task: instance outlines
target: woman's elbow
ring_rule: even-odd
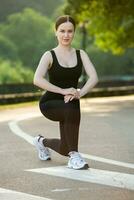
[[[33,84],[37,86],[38,86],[38,79],[35,75],[33,79]]]
[[[93,81],[94,86],[98,83],[99,79],[98,81],[98,76],[97,75],[92,78],[92,83]]]

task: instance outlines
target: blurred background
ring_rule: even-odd
[[[54,32],[54,23],[57,16],[64,14],[70,14],[76,19],[77,27],[75,38],[73,44],[75,48],[86,50],[97,71],[99,78],[99,83],[94,91],[94,96],[98,96],[130,94],[134,93],[134,11],[134,0],[79,0],[75,1],[71,0],[28,0],[0,0],[0,80],[0,104],[11,103],[25,101],[31,101],[37,99],[42,92],[32,84],[33,78],[35,70],[42,55],[45,51],[55,47],[56,43]],[[84,84],[86,77],[84,71],[79,84]],[[107,93],[109,87],[115,91],[116,86],[116,92],[108,94]]]

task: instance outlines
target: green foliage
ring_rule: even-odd
[[[7,16],[17,12],[21,12],[23,9],[28,7],[40,12],[41,13],[46,16],[52,17],[51,16],[53,15],[55,8],[57,8],[60,4],[64,2],[64,0],[48,0],[50,1],[44,0],[4,0],[0,0],[0,21],[5,21]]]
[[[0,63],[0,84],[11,83],[24,83],[24,82],[28,83],[32,82],[33,78],[33,74],[32,70],[24,68],[24,67],[21,62],[12,62],[8,60],[2,60],[1,58]]]
[[[78,29],[77,28],[75,34],[72,44],[72,46],[76,48],[76,49],[80,49],[82,43],[81,42],[81,35]]]
[[[18,53],[18,58],[22,61],[23,65],[30,66],[33,68],[35,68],[41,55],[44,51],[49,49],[52,47],[54,40],[54,36],[52,32],[52,22],[47,18],[43,16],[39,13],[31,9],[26,9],[21,13],[13,14],[8,17],[8,21],[7,22],[1,29],[2,34],[6,36],[13,43],[14,43],[17,49]]]
[[[67,5],[66,0],[62,0],[62,4],[61,4],[56,8],[54,13],[53,14],[52,18],[56,19],[58,17],[65,14],[64,11]]]
[[[133,47],[133,38],[134,36],[132,26],[133,28],[133,3],[131,0],[127,2],[122,0],[118,1],[102,0],[103,1],[95,0],[76,0],[78,1],[67,0],[68,4],[61,5],[60,7],[52,17],[56,17],[61,14],[63,14],[63,8],[66,9],[66,13],[71,14],[75,17],[79,25],[84,22],[87,31],[86,46],[86,51],[88,52],[91,59],[97,70],[99,77],[110,75],[114,76],[119,75],[131,75],[134,71],[134,49],[128,49],[128,47]],[[33,78],[33,72],[37,66],[37,65],[42,54],[55,46],[56,42],[53,31],[53,22],[48,18],[36,11],[38,10],[47,14],[43,5],[51,5],[51,2],[57,2],[53,0],[49,1],[40,0],[38,1],[32,0],[28,1],[24,0],[19,1],[15,0],[8,1],[8,4],[6,5],[7,0],[5,0],[5,5],[3,1],[2,3],[6,6],[10,14],[10,8],[16,12],[20,10],[16,7],[19,3],[22,12],[16,13],[8,16],[7,21],[0,25],[0,83],[15,83],[32,82]],[[76,34],[74,38],[73,45],[76,48],[83,48],[83,35],[80,31],[80,25],[76,30]],[[22,10],[27,4],[30,7],[36,7],[36,10],[28,8],[22,11]],[[112,55],[110,52],[117,54],[122,54],[126,48],[126,51],[123,56]],[[92,45],[93,41],[98,47]],[[103,51],[98,50],[99,46]],[[58,0],[60,1],[64,2],[64,0]],[[131,2],[131,8],[129,7]]]
[[[81,22],[85,23],[88,31],[88,34],[94,37],[95,44],[100,48],[105,51],[109,51],[109,50],[114,54],[119,54],[124,53],[124,51],[128,48],[133,48],[134,46],[134,1],[132,0],[100,0],[79,0],[75,1],[71,0],[67,0],[68,3],[65,9],[65,13],[70,14],[76,18],[77,22],[81,23]]]
[[[4,59],[16,60],[17,58],[17,49],[13,42],[10,41],[12,40],[10,40],[3,35],[0,35],[0,57]]]
[[[28,1],[24,0],[19,1],[17,0],[7,0],[0,2],[1,4],[0,11],[0,21],[4,21],[0,25],[0,80],[0,84],[7,83],[14,83],[33,82],[33,74],[36,67],[42,54],[47,50],[53,48],[56,43],[56,40],[54,36],[53,27],[50,17],[46,17],[46,15],[52,16],[53,12],[58,5],[65,0],[48,0],[50,1],[38,0],[40,1],[32,0]],[[28,6],[29,8],[23,9]],[[45,14],[44,17],[41,13]],[[34,10],[30,8],[35,8]],[[11,15],[9,14],[14,13]]]
[[[88,49],[89,55],[96,69],[100,80],[102,77],[111,76],[111,77],[126,76],[126,75],[131,76],[133,73],[134,75],[134,56],[133,58],[134,53],[134,49],[128,49],[124,55],[112,55],[110,52],[106,53],[105,53],[94,47],[91,47]]]

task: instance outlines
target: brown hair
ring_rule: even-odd
[[[75,31],[76,24],[74,19],[69,15],[64,15],[62,16],[61,16],[56,19],[55,28],[57,30],[59,25],[66,22],[71,22],[73,24],[74,28]]]

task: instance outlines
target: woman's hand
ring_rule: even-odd
[[[65,95],[69,95],[78,96],[79,94],[79,92],[77,91],[78,90],[72,87],[71,88],[63,89],[62,88],[62,93],[65,97]]]
[[[70,101],[72,101],[74,99],[80,99],[80,94],[78,89],[77,91],[77,95],[71,95],[69,94],[64,96],[64,102],[67,103]]]
[[[71,101],[76,97],[73,95],[65,95],[64,98],[64,102],[67,103],[70,101]]]

